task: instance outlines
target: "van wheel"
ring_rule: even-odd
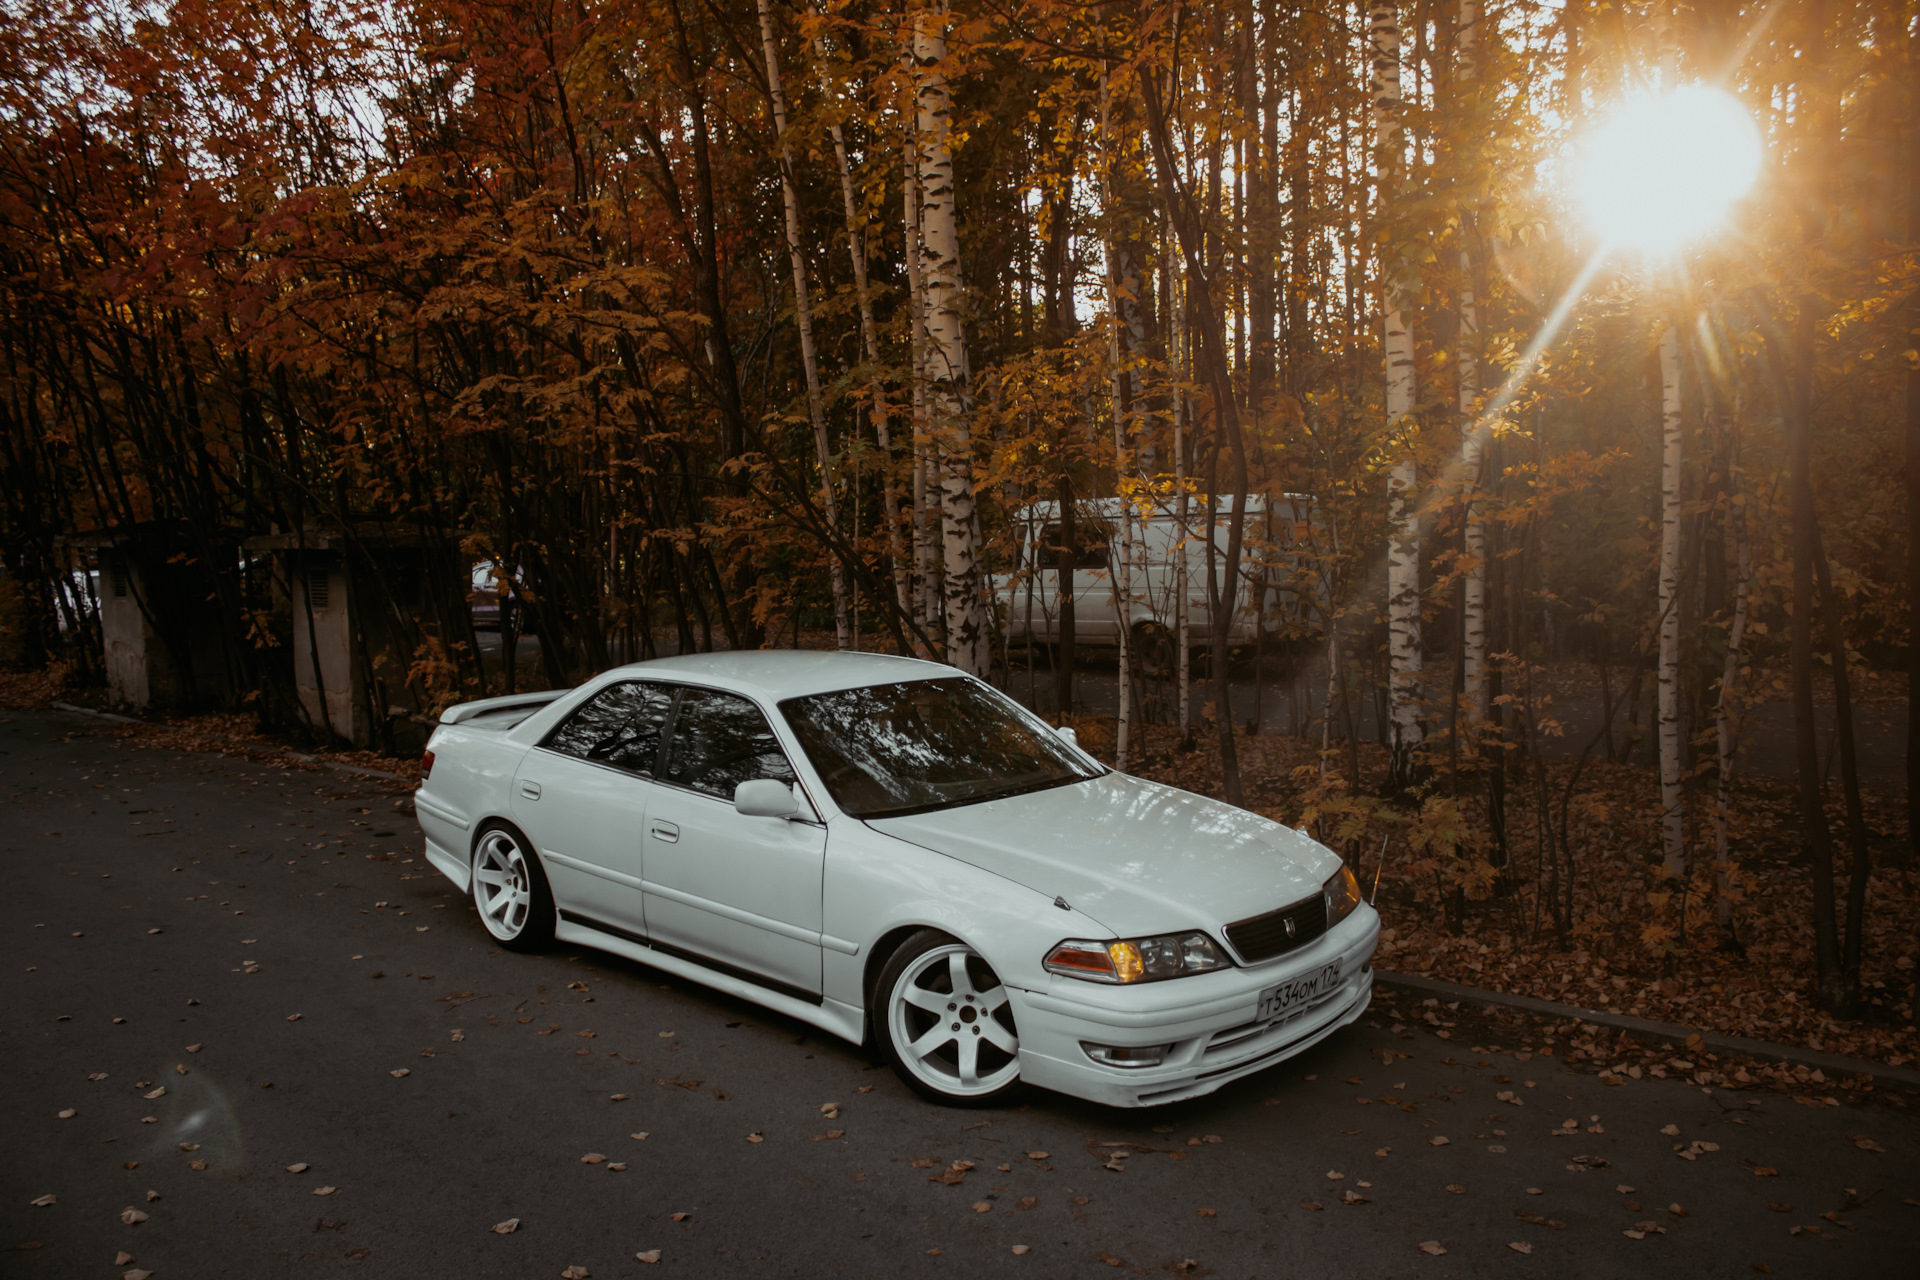
[[[1156,680],[1169,678],[1173,674],[1177,658],[1177,648],[1174,635],[1168,628],[1158,622],[1141,622],[1131,629],[1131,646],[1139,671],[1143,677]]]

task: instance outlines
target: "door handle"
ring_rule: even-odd
[[[680,834],[679,829],[675,824],[664,821],[655,821],[650,824],[650,833],[655,838],[668,843],[677,842]]]
[[[528,780],[522,780],[519,785],[521,795],[532,800],[538,800],[543,792],[540,782]]]

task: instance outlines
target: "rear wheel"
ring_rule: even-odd
[[[985,961],[964,943],[937,931],[924,930],[910,938],[887,963],[876,986],[876,1032],[881,1050],[900,1079],[922,1096],[947,1105],[978,1107],[998,1105],[1019,1085],[1018,1040],[1006,989]]]
[[[541,865],[523,834],[503,822],[484,828],[475,846],[472,881],[473,898],[483,926],[501,946],[515,950],[532,950],[552,941],[556,916],[551,890]]]

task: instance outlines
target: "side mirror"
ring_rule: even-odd
[[[743,815],[782,818],[795,817],[799,812],[799,805],[790,784],[770,779],[744,781],[736,786],[734,804],[737,811]]]
[[[1076,731],[1071,726],[1059,726],[1054,729],[1055,734],[1077,749],[1079,745]]]

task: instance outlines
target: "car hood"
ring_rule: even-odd
[[[979,867],[1054,897],[1106,925],[1117,936],[1141,936],[1195,927],[1211,929],[1293,903],[1316,892],[1340,864],[1337,855],[1301,833],[1244,810],[1160,784],[1115,772],[1084,782],[1020,796],[915,815],[870,820],[871,828]]]

